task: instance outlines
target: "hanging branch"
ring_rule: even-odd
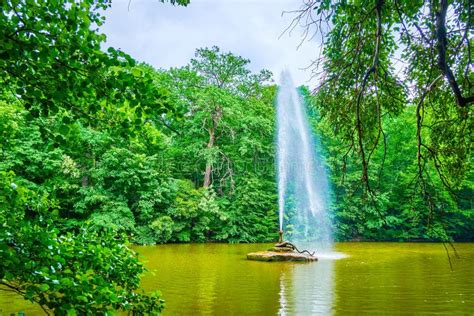
[[[439,10],[436,14],[436,35],[437,39],[438,61],[438,65],[441,71],[446,78],[455,96],[456,101],[459,107],[464,107],[474,102],[474,95],[463,97],[462,93],[453,73],[447,62],[447,50],[446,48],[448,43],[446,33],[446,17],[448,6],[448,0],[440,0],[439,5]]]
[[[372,65],[366,72],[363,79],[360,91],[357,98],[356,109],[356,128],[357,130],[359,147],[361,155],[362,163],[362,180],[365,184],[368,191],[370,191],[370,186],[368,174],[368,160],[364,149],[363,140],[363,129],[361,117],[361,105],[362,97],[368,81],[370,75],[372,74],[376,75],[379,61],[379,57],[382,34],[382,8],[385,0],[377,0],[375,8],[377,19],[376,38],[376,42]]]
[[[423,170],[422,161],[423,157],[421,151],[421,147],[423,146],[421,134],[423,117],[422,113],[424,101],[428,94],[432,91],[434,87],[437,83],[442,77],[442,75],[440,75],[429,84],[422,95],[417,105],[416,111],[417,123],[417,157],[418,171],[418,175],[421,181],[423,181]]]

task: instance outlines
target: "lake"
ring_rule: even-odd
[[[300,263],[278,262],[270,263],[245,260],[247,252],[269,249],[272,244],[176,244],[153,246],[139,246],[135,248],[150,271],[141,279],[144,290],[160,289],[167,304],[163,315],[312,315],[383,314],[387,315],[416,314],[474,315],[474,243],[460,243],[455,245],[459,259],[451,251],[452,271],[443,245],[436,243],[372,243],[352,242],[335,244],[333,253],[320,253],[320,261],[312,263]],[[8,315],[14,312],[23,311],[28,315],[42,315],[41,310],[21,299],[5,293],[0,293],[0,315]]]

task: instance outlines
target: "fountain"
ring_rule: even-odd
[[[270,261],[314,261],[318,259],[308,250],[300,251],[292,242],[283,240],[283,231],[285,227],[292,240],[316,241],[326,246],[331,244],[331,224],[328,212],[329,188],[326,173],[318,151],[320,147],[312,135],[305,108],[300,95],[294,86],[289,71],[283,71],[277,99],[277,147],[279,210],[279,239],[277,244],[267,251],[248,253],[247,258],[251,260]]]

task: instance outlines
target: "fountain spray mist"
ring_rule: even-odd
[[[289,72],[283,70],[277,100],[277,150],[279,209],[279,220],[280,230],[285,230],[287,237],[292,240],[321,241],[325,244],[331,243],[332,238],[331,229],[331,222],[329,214],[329,188],[326,170],[324,166],[319,142],[313,137],[308,120],[307,114],[302,98],[294,86]]]

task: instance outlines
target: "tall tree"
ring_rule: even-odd
[[[193,119],[193,129],[202,139],[202,134],[199,130],[204,129],[206,133],[205,150],[198,154],[205,159],[204,175],[202,183],[203,187],[209,187],[213,181],[213,177],[216,170],[216,165],[225,166],[220,180],[229,180],[232,184],[233,178],[232,162],[229,158],[228,154],[221,150],[217,143],[220,138],[230,137],[235,139],[240,115],[244,115],[246,104],[251,98],[261,96],[263,84],[271,79],[271,73],[265,70],[253,75],[247,67],[250,61],[234,54],[221,52],[217,46],[211,48],[204,48],[196,50],[195,58],[191,60],[190,65],[176,72],[175,79],[179,84],[188,88],[191,93],[187,93],[187,105],[185,106],[186,116]],[[191,119],[186,121],[190,123]]]

